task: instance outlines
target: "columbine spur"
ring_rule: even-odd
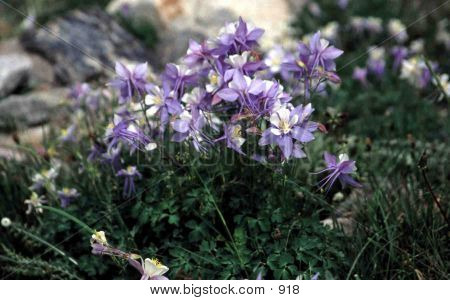
[[[360,183],[354,180],[351,176],[356,170],[356,161],[350,160],[347,154],[340,154],[337,161],[337,157],[327,152],[324,152],[324,157],[327,167],[323,170],[315,174],[319,174],[325,172],[329,173],[326,177],[319,182],[320,188],[327,187],[327,191],[330,190],[333,185],[338,178],[342,185],[344,188],[347,184],[355,187],[363,187]]]
[[[134,182],[135,178],[141,179],[142,177],[141,173],[139,172],[135,166],[129,166],[125,169],[123,169],[118,172],[117,172],[116,176],[120,177],[124,177],[124,181],[123,194],[124,197],[129,198],[134,192],[135,194],[135,186]]]

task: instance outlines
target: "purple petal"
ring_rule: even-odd
[[[189,122],[185,120],[176,120],[173,124],[173,129],[178,132],[182,133],[186,133],[189,129]]]
[[[343,54],[344,51],[343,51],[339,49],[334,47],[335,46],[331,46],[322,52],[322,56],[324,59],[331,60],[336,58]]]
[[[293,148],[293,145],[292,138],[288,136],[284,136],[280,138],[279,138],[277,142],[278,145],[282,151],[285,158],[287,159],[291,156]]]
[[[135,78],[146,79],[147,75],[148,67],[147,61],[146,63],[139,64],[135,67],[134,72],[134,74]]]
[[[336,165],[336,156],[333,155],[327,152],[324,152],[324,159],[328,167],[335,167]]]
[[[264,91],[265,87],[265,85],[264,81],[256,79],[254,79],[251,83],[249,88],[247,92],[253,95],[257,95]]]
[[[244,90],[247,88],[247,84],[243,75],[241,72],[237,71],[235,71],[233,75],[233,82],[235,83],[239,90]]]
[[[175,133],[172,137],[171,141],[177,142],[181,142],[185,140],[188,136],[188,133],[182,133],[176,132],[178,133]]]
[[[354,187],[360,188],[364,186],[355,180],[350,176],[346,174],[341,174],[339,177],[339,179],[341,183],[343,186],[344,187],[348,184]]]
[[[218,95],[218,96],[226,101],[234,101],[239,97],[239,93],[238,92],[234,90],[229,88],[225,88],[217,92],[216,95]]]
[[[130,71],[121,63],[120,62],[116,62],[115,69],[116,73],[121,77],[125,78],[129,78],[131,75]]]
[[[314,140],[314,135],[309,131],[304,128],[297,126],[292,129],[292,137],[297,140],[301,142],[306,143],[311,141]]]
[[[256,28],[250,32],[247,36],[247,40],[251,41],[255,41],[259,39],[264,33],[265,32],[264,30],[259,28]]]

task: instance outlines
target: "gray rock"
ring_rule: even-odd
[[[25,32],[21,38],[21,42],[26,50],[38,53],[53,64],[56,78],[60,82],[64,84],[87,81],[107,75],[111,75],[114,71],[114,61],[121,61],[138,62],[149,61],[149,53],[139,41],[126,31],[109,15],[99,9],[93,9],[88,11],[74,11],[47,24],[48,31],[41,28]]]
[[[155,0],[114,0],[109,3],[107,7],[107,11],[111,14],[120,15],[127,18],[138,19],[139,21],[143,21],[148,22],[155,26],[155,27],[160,28],[164,25],[161,19],[160,13],[157,6],[159,1]]]
[[[18,54],[10,54],[6,55],[0,55],[0,98],[4,97],[15,91],[18,87],[26,85],[30,76],[32,66],[32,62],[27,56]]]
[[[29,87],[32,88],[50,86],[54,85],[54,77],[53,68],[51,64],[40,56],[36,54],[28,53],[24,50],[18,39],[13,38],[11,39],[2,41],[0,44],[0,55],[20,55],[20,57],[26,57],[25,60],[31,60],[32,65],[28,80]]]
[[[35,126],[47,123],[52,118],[58,116],[59,108],[64,107],[61,105],[67,96],[69,90],[62,88],[46,91],[40,91],[22,95],[11,95],[0,102],[0,131],[7,132],[19,128]]]

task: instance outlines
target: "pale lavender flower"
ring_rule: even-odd
[[[267,54],[264,60],[264,63],[269,69],[273,74],[277,74],[281,72],[282,63],[285,62],[286,56],[286,54],[284,50],[281,46],[277,45],[277,46],[273,47]]]
[[[223,140],[225,140],[228,148],[230,148],[243,155],[246,155],[242,152],[241,147],[245,142],[245,138],[242,137],[242,126],[238,124],[234,124],[228,125],[224,124],[224,136],[221,137],[214,141],[217,142]]]
[[[133,193],[134,195],[135,191],[135,186],[134,182],[135,178],[141,179],[142,177],[141,173],[139,172],[135,166],[129,166],[125,169],[123,169],[119,171],[116,175],[116,176],[120,177],[124,177],[124,179],[123,196],[126,198],[130,198]]]
[[[369,48],[369,58],[367,62],[367,67],[370,73],[374,74],[376,77],[380,78],[384,75],[386,62],[385,61],[385,50],[384,48],[376,47],[371,47],[373,48]]]
[[[61,132],[59,139],[62,142],[75,142],[76,140],[76,138],[75,133],[77,128],[76,124],[73,124],[66,129],[62,129]]]
[[[332,155],[325,151],[324,157],[327,167],[323,170],[315,174],[319,174],[325,172],[329,173],[326,177],[319,182],[320,188],[327,187],[327,190],[330,190],[333,185],[338,178],[344,188],[347,184],[359,188],[363,186],[350,176],[356,171],[356,161],[350,160],[347,154],[339,154],[339,160],[337,160],[336,156]]]
[[[352,78],[360,82],[363,86],[367,86],[368,85],[367,78],[367,68],[365,68],[355,67],[353,73]]]
[[[91,90],[91,89],[88,83],[77,83],[70,89],[68,97],[76,101],[76,106],[79,106],[81,100],[87,96]]]
[[[347,8],[349,1],[350,0],[337,0],[337,5],[338,5],[340,9],[345,10]]]
[[[71,189],[65,187],[61,190],[57,192],[57,194],[61,202],[61,207],[64,208],[68,206],[71,202],[80,196],[80,195],[76,189],[72,188],[69,188]]]

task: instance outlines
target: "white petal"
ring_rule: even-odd
[[[144,270],[147,275],[151,277],[158,275],[158,269],[154,263],[148,258],[146,258],[145,261],[144,266]]]
[[[272,128],[274,127],[270,128],[271,133],[278,136],[282,134],[281,130],[277,129],[279,128]]]

